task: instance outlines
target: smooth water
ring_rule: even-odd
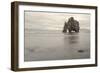
[[[24,57],[24,61],[38,61],[53,60],[63,60],[67,59],[65,60],[70,59],[83,59],[90,58],[90,34],[89,30],[87,30],[83,29],[85,30],[80,30],[80,32],[78,33],[73,32],[71,33],[62,33],[62,31],[54,31],[56,30],[49,31],[37,30],[39,31],[33,30],[25,30],[25,42]]]

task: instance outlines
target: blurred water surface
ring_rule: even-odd
[[[62,31],[57,31],[55,30],[49,31],[37,30],[39,31],[35,30],[26,30],[25,33],[25,42],[24,57],[24,61],[38,61],[53,60],[60,60],[75,59],[83,59],[90,58],[90,34],[89,30],[87,30],[83,29],[85,30],[80,30],[80,32],[78,33],[73,32],[71,33],[62,33]]]

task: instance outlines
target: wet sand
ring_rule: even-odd
[[[55,60],[60,60],[75,59],[83,59],[90,58],[90,34],[89,30],[87,30],[83,29],[85,30],[80,30],[80,32],[78,33],[73,32],[71,33],[62,33],[62,31],[41,31],[25,30],[25,42],[24,57],[24,61],[40,61]]]

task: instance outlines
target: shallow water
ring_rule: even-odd
[[[25,33],[25,41],[24,60],[27,61],[37,61],[52,60],[58,60],[73,59],[83,59],[90,58],[90,32],[87,30],[80,30],[80,32],[78,33],[73,32],[71,33],[65,33],[65,34],[60,31],[43,31],[39,30],[41,31],[26,30]]]

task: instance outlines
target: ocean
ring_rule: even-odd
[[[35,30],[29,29],[31,30],[25,29],[24,46],[25,44],[24,48],[25,46],[24,51],[24,61],[42,61],[57,60],[63,60],[78,59],[83,59],[90,58],[90,31],[86,29],[79,30],[81,31],[78,33],[73,32],[71,33],[63,33],[63,32],[59,30],[60,31],[56,30]]]

